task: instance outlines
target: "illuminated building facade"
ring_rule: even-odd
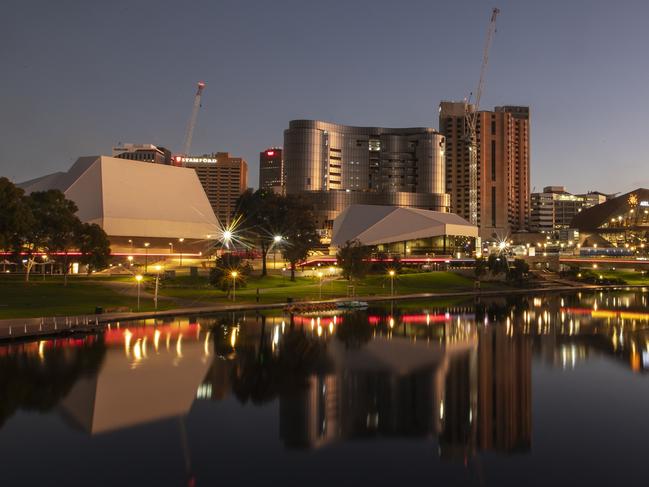
[[[582,245],[585,241],[587,245],[597,244],[601,246],[624,248],[643,254],[649,235],[649,189],[640,188],[633,191],[611,199],[605,202],[582,211],[573,219],[571,226],[578,229],[581,235]]]
[[[284,169],[283,152],[281,148],[271,147],[260,153],[259,182],[259,188],[279,194],[283,194],[284,186]]]
[[[171,151],[163,147],[150,144],[124,144],[112,149],[112,156],[117,158],[161,164],[171,165],[173,162]]]
[[[351,204],[393,205],[443,211],[448,209],[449,199],[445,189],[444,170],[444,137],[432,128],[399,128],[355,127],[312,120],[292,120],[284,134],[284,157],[285,193],[291,195],[301,195],[314,209],[317,227],[321,229],[323,237],[330,238],[333,221],[339,213]]]
[[[492,111],[479,111],[477,119],[478,183],[478,224],[482,238],[503,237],[512,232],[527,230],[529,225],[530,197],[530,144],[529,107],[519,106],[501,106]],[[451,211],[469,220],[469,153],[464,134],[465,102],[441,101],[439,109],[439,130],[446,138],[445,166],[446,176],[446,189],[451,195]]]
[[[573,218],[580,212],[585,209],[595,205],[600,204],[606,201],[607,196],[598,192],[591,192],[584,194],[572,194],[566,191],[564,186],[549,186],[544,188],[542,192],[531,194],[531,205],[530,230],[535,232],[550,233],[564,229],[570,228]]]
[[[248,181],[248,166],[246,161],[239,157],[232,157],[228,152],[220,152],[204,156],[192,156],[188,157],[174,156],[174,161],[188,168],[193,168],[196,172],[211,205],[221,225],[228,226],[236,215],[236,203],[240,195],[247,189]]]

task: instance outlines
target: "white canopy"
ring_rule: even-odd
[[[453,214],[420,209],[391,206],[365,205],[350,205],[334,220],[332,242],[333,246],[342,246],[348,241],[358,240],[362,245],[374,245],[398,242],[446,235],[455,236],[478,237],[478,228],[457,215]]]

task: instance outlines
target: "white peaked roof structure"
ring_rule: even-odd
[[[362,245],[375,245],[448,235],[453,236],[478,237],[478,228],[457,215],[453,214],[420,209],[391,206],[365,205],[350,205],[334,220],[332,244],[339,247],[343,245],[348,241],[358,240]]]
[[[196,173],[193,169],[127,160],[103,156],[80,157],[67,173],[55,173],[19,185],[28,193],[53,189],[60,189],[67,198],[75,202],[79,209],[77,214],[82,221],[100,225],[109,236],[122,237],[160,237],[205,239],[217,232],[219,224]]]

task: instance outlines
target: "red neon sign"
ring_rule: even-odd
[[[271,150],[270,150],[266,152],[267,156],[274,156],[275,152]]]

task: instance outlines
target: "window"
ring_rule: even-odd
[[[496,181],[496,141],[492,139],[491,144],[491,177],[492,181]]]
[[[491,191],[491,204],[492,208],[491,209],[491,213],[492,227],[496,227],[496,188],[492,186]]]

